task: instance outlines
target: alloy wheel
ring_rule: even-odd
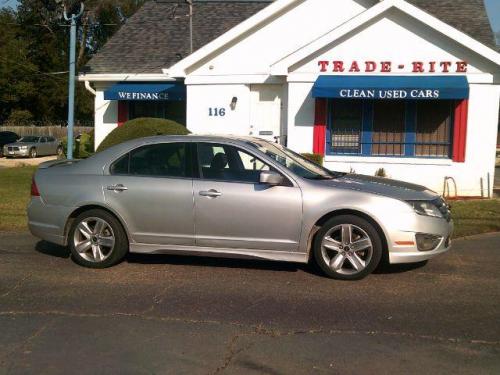
[[[116,239],[112,227],[106,221],[101,218],[93,217],[88,217],[83,220],[75,227],[73,239],[74,248],[79,255],[87,261],[96,263],[104,261],[111,255],[115,245]]]
[[[321,248],[321,252],[323,259],[332,271],[345,275],[354,275],[360,273],[367,267],[371,260],[373,255],[373,244],[368,234],[363,229],[356,225],[352,224],[342,224],[334,227],[329,230],[322,239]]]

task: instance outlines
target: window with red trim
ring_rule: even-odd
[[[465,133],[467,113],[461,102],[450,100],[424,100],[420,101],[388,100],[351,100],[341,99],[329,101],[328,109],[326,139],[326,153],[332,155],[389,156],[429,158],[451,158],[455,161],[462,161],[455,157],[457,148],[465,156]],[[456,110],[462,105],[461,111]],[[460,133],[458,137],[456,132]]]

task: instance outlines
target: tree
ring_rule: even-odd
[[[16,17],[12,10],[2,9],[0,12],[0,120],[7,118],[10,113],[13,109],[21,109],[25,101],[33,94],[35,89],[33,84],[28,75],[36,70],[35,65],[30,62],[28,56],[28,51],[22,40],[17,37]]]
[[[63,19],[63,4],[70,12],[80,5],[78,1],[44,0],[20,0],[17,10],[0,10],[0,122],[4,121],[13,109],[30,111],[36,121],[65,120],[67,116],[68,56],[69,25]],[[77,71],[88,61],[135,11],[143,4],[145,0],[86,0],[85,5],[85,12],[78,22]],[[93,98],[81,84],[77,85],[75,117],[77,121],[91,119],[93,112]]]

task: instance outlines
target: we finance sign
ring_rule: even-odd
[[[118,99],[121,100],[168,100],[169,98],[169,94],[165,92],[158,92],[160,93],[155,92],[151,93],[152,92],[130,92],[118,91]]]

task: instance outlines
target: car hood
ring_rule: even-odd
[[[439,195],[423,186],[386,178],[352,174],[346,174],[331,180],[321,180],[316,182],[321,184],[336,188],[353,190],[390,197],[401,200],[431,200],[436,198]]]
[[[30,142],[13,142],[15,143],[11,143],[4,145],[6,146],[13,147],[30,146],[34,145],[36,143]]]

